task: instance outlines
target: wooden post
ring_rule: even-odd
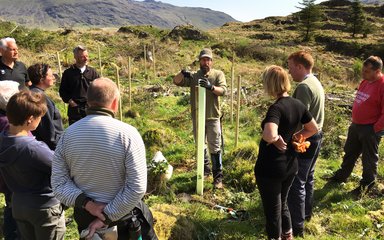
[[[128,74],[129,90],[129,109],[131,109],[132,105],[132,90],[131,79],[132,81],[131,76],[132,76],[131,69],[131,57],[128,57]]]
[[[102,69],[103,71],[102,67],[101,54],[100,45],[98,45],[98,56],[99,62],[100,76],[103,77],[103,74]]]
[[[235,147],[239,146],[238,145],[239,133],[239,126],[240,110],[241,102],[240,104],[241,90],[241,76],[238,76],[237,96],[237,105],[236,120],[236,124],[235,141]]]
[[[197,181],[196,190],[197,194],[203,195],[204,185],[204,156],[205,134],[205,124],[206,92],[206,88],[196,86],[197,95],[194,96],[198,97],[197,100],[197,116],[196,120],[197,124],[196,133],[196,139],[197,145],[196,149],[197,169]]]
[[[147,53],[146,44],[144,44],[144,65],[145,79],[147,79]]]
[[[153,64],[154,80],[156,77],[156,72],[155,57],[155,42],[153,42],[152,50]]]
[[[233,96],[234,86],[234,63],[235,53],[233,52],[232,58],[231,75],[231,80],[230,97],[231,100],[230,105],[230,121],[232,125],[233,123],[233,106],[234,98],[233,100],[234,94]]]
[[[115,63],[111,63],[116,69],[116,82],[118,89],[120,93],[119,108],[119,116],[121,122],[123,118],[122,117],[122,99],[123,97],[121,91],[119,75],[119,68]]]
[[[56,54],[57,56],[57,60],[59,72],[60,79],[62,76],[62,71],[60,57],[60,53],[58,52]]]

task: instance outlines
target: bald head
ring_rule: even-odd
[[[110,109],[116,111],[116,109],[111,109],[111,106],[114,101],[119,99],[119,95],[120,95],[116,84],[111,80],[107,78],[98,78],[93,81],[90,85],[87,92],[88,105],[91,107],[101,107]]]

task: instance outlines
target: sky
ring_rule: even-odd
[[[228,14],[237,20],[244,22],[246,22],[271,16],[286,16],[299,10],[296,6],[301,6],[297,3],[302,2],[302,0],[159,0],[164,3],[168,3],[177,6],[200,7],[209,8],[213,10],[224,12]],[[317,0],[316,3],[320,3],[326,0]]]

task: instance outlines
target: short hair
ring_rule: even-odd
[[[30,116],[37,117],[43,116],[47,110],[46,99],[43,93],[38,93],[27,90],[23,90],[15,94],[10,98],[6,108],[6,113],[9,123],[16,126],[21,126],[27,121]]]
[[[87,48],[81,45],[76,46],[73,50],[73,54],[76,56],[80,51],[87,51]]]
[[[8,80],[3,80],[5,81],[0,81],[0,109],[5,111],[6,109],[7,104],[9,100],[14,94],[19,92],[18,86],[19,88],[19,83],[14,81]]]
[[[371,56],[369,57],[364,61],[363,66],[365,66],[365,67],[369,65],[371,65],[373,71],[374,70],[380,70],[378,69],[382,70],[383,66],[383,63],[381,58],[377,56]]]
[[[92,107],[109,107],[115,98],[119,98],[120,94],[117,86],[116,83],[111,80],[107,78],[99,78],[92,81],[92,82],[89,87],[87,93],[87,97],[88,105]]]
[[[310,52],[303,50],[302,50],[291,54],[288,58],[288,60],[293,60],[296,64],[300,64],[302,65],[307,69],[312,69],[314,65],[314,60]]]
[[[47,73],[50,68],[51,67],[47,64],[42,63],[38,63],[29,67],[27,71],[28,71],[29,80],[31,81],[33,85],[38,85],[41,79],[46,77],[47,75]]]
[[[287,71],[282,68],[282,67],[274,65],[271,65],[265,69],[262,75],[263,86],[266,93],[271,96],[276,97],[285,92],[289,92],[291,87],[291,86],[289,78]]]
[[[6,49],[8,47],[8,43],[11,42],[15,43],[16,45],[16,41],[15,39],[10,37],[7,37],[0,40],[1,44],[0,42],[0,46],[2,49]]]

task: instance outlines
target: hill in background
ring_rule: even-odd
[[[142,2],[130,0],[112,0],[108,1],[90,0],[77,1],[73,0],[4,0],[0,0],[1,10],[0,17],[7,21],[13,21],[26,26],[44,28],[71,27],[106,27],[126,25],[152,25],[161,28],[172,28],[178,25],[192,24],[198,28],[205,30],[212,28],[218,27],[227,22],[237,21],[227,14],[206,8],[179,7],[164,3],[151,0],[147,0]]]

